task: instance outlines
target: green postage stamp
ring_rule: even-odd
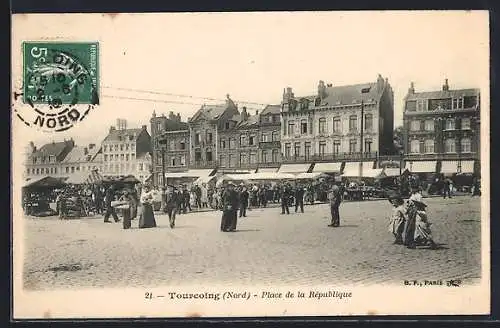
[[[23,60],[23,103],[29,105],[33,110],[32,117],[26,117],[26,113],[20,117],[28,126],[35,126],[44,130],[59,131],[67,130],[75,123],[83,119],[94,106],[99,104],[99,42],[37,42],[27,41],[22,44]]]

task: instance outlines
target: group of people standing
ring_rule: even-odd
[[[390,222],[389,230],[395,238],[394,244],[403,245],[410,249],[414,249],[418,246],[427,246],[433,249],[437,249],[437,244],[433,241],[432,233],[430,228],[431,224],[429,221],[426,211],[427,206],[424,202],[422,196],[416,188],[406,203],[401,195],[392,195],[389,200],[393,206],[393,211]]]

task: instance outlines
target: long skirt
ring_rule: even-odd
[[[423,245],[428,244],[433,242],[432,234],[431,232],[430,225],[426,222],[417,218],[416,222],[415,227],[414,239],[416,244]]]
[[[235,210],[226,210],[222,212],[221,225],[221,231],[229,231],[235,229],[236,229],[236,220],[235,220],[237,216]]]
[[[404,219],[400,217],[395,217],[397,218],[391,218],[391,220],[389,226],[389,232],[391,232],[395,238],[397,242],[403,242],[404,222],[405,224]]]
[[[153,208],[151,204],[142,204],[142,212],[139,220],[139,224],[138,227],[141,228],[149,228],[156,227],[156,223],[154,215]]]
[[[124,209],[122,210],[123,220],[123,229],[129,229],[131,226],[131,210],[129,209]]]
[[[136,218],[138,214],[138,208],[137,204],[132,204],[130,208],[130,219],[132,220]]]
[[[416,221],[415,215],[408,215],[407,219],[405,221],[403,233],[403,244],[406,246],[411,246],[414,244],[415,226],[415,219]]]

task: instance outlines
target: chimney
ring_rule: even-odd
[[[109,132],[111,133],[112,132],[116,130],[117,129],[113,126],[110,126]]]
[[[319,98],[324,99],[326,96],[326,87],[324,81],[320,80],[318,84],[318,97],[321,97]]]
[[[409,94],[413,94],[415,93],[414,82],[411,82],[410,85],[410,89],[409,87],[408,92]]]
[[[246,121],[248,117],[248,114],[246,110],[246,107],[243,107],[241,112],[240,117],[242,121]]]
[[[289,100],[294,98],[294,95],[291,87],[287,87],[285,92],[283,96],[283,102],[285,102],[285,103],[289,101]]]
[[[445,82],[443,86],[442,85],[442,90],[445,91],[449,91],[449,88],[448,79],[445,79]]]
[[[171,120],[175,120],[176,118],[175,113],[174,115],[173,111],[170,111],[169,114],[169,119]]]
[[[177,113],[177,117],[176,115],[177,121],[181,122],[179,121],[181,121],[181,117],[180,113]]]

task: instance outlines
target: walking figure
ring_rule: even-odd
[[[330,203],[331,219],[331,223],[327,226],[332,227],[339,227],[340,223],[340,220],[339,209],[342,199],[339,188],[337,185],[333,185],[329,193],[328,194],[328,198]]]

